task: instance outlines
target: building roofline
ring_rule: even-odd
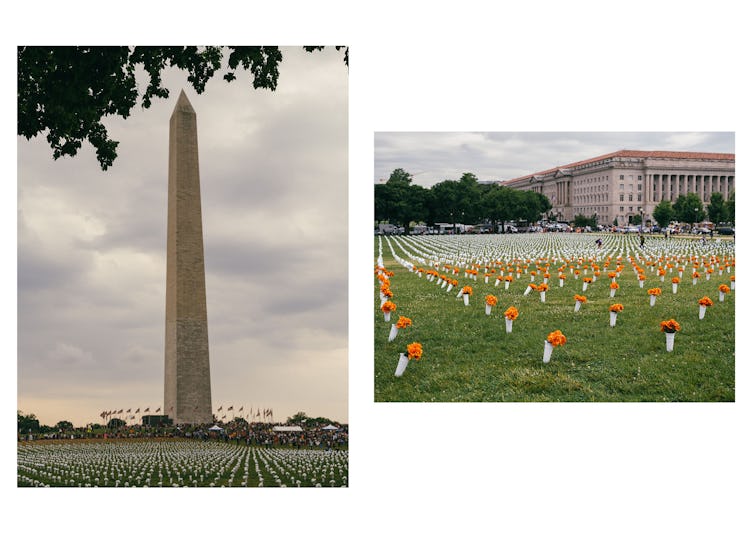
[[[514,178],[501,182],[502,185],[528,179],[534,176],[542,176],[557,172],[559,170],[563,169],[567,170],[582,165],[615,157],[659,158],[690,159],[735,160],[735,153],[717,153],[697,152],[675,151],[656,151],[628,150],[624,149],[615,152],[576,162],[557,166],[543,171],[535,172],[520,177]]]

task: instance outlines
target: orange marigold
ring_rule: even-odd
[[[647,290],[648,294],[651,295],[657,296],[661,295],[661,289],[659,288],[652,288]]]
[[[494,306],[497,304],[498,300],[496,296],[492,295],[486,295],[485,300],[486,304],[490,306]]]
[[[617,303],[615,304],[614,304],[609,307],[609,311],[617,313],[623,310],[624,308],[622,304],[618,303]]]
[[[400,316],[395,326],[399,329],[403,329],[408,327],[412,325],[412,320],[404,316]]]
[[[680,330],[681,328],[678,322],[672,319],[665,321],[660,322],[660,330],[663,332],[672,333]]]
[[[587,301],[587,298],[588,297],[576,294],[575,293],[574,298],[575,300],[583,303]]]
[[[507,282],[511,282],[513,281],[513,277],[511,275],[507,275],[504,277],[504,281]]]
[[[557,330],[550,333],[547,337],[547,341],[555,347],[565,345],[567,340],[560,330]]]
[[[387,301],[382,304],[381,309],[384,312],[391,312],[395,310],[396,306],[394,302],[390,301]]]
[[[408,345],[407,346],[408,358],[411,359],[420,360],[423,354],[422,345],[419,343],[415,342]]]
[[[383,288],[381,292],[383,295],[389,298],[391,298],[393,295],[392,291],[390,289],[386,288]]]
[[[518,317],[519,312],[518,312],[517,308],[516,308],[512,306],[505,310],[504,315],[506,318],[513,321],[514,320]]]
[[[612,279],[616,277],[616,272],[609,272],[608,275],[609,278]]]
[[[730,291],[730,287],[724,284],[721,284],[718,289],[719,289],[720,292],[725,293],[729,293]]]
[[[676,284],[680,283],[680,278],[678,277],[673,277],[672,279],[672,283]]]
[[[618,289],[620,287],[618,283],[616,282],[611,282],[610,287],[610,289]]]
[[[707,296],[703,297],[698,302],[700,306],[711,306],[713,305],[713,301]]]
[[[698,272],[694,272],[693,271],[692,278],[697,279],[695,278],[700,278],[700,274]]]
[[[473,292],[472,287],[470,286],[464,286],[462,289],[464,295],[471,295]]]
[[[583,277],[583,282],[588,283],[592,283],[592,278],[586,277],[584,279]]]

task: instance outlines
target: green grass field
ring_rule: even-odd
[[[635,236],[605,236],[605,247],[601,252],[590,246],[596,237],[546,234],[534,236],[479,236],[381,239],[383,267],[393,273],[390,288],[397,308],[386,323],[380,310],[379,281],[374,278],[375,348],[375,401],[459,402],[474,401],[735,401],[735,291],[730,291],[720,303],[718,285],[729,284],[735,268],[719,276],[717,268],[708,282],[700,265],[701,278],[692,286],[691,259],[714,257],[733,259],[731,241],[703,244],[693,240],[648,238],[645,250],[640,250]],[[530,280],[529,271],[538,269],[534,263],[505,290],[503,282],[496,288],[494,274],[486,285],[482,268],[477,281],[467,281],[462,268],[457,276],[458,286],[449,293],[394,260],[390,245],[399,257],[427,270],[433,268],[406,255],[428,261],[425,252],[454,266],[460,253],[467,267],[477,258],[484,267],[504,252],[503,260],[533,257],[533,251],[548,251],[550,281],[545,303],[541,303],[537,292],[522,296]],[[567,266],[565,287],[559,288],[558,270],[570,257],[588,259],[595,253],[602,276],[582,293],[583,273],[576,281]],[[677,264],[663,281],[644,263],[665,257],[679,258],[685,269],[676,295],[672,293],[671,278],[678,275]],[[410,361],[405,373],[397,379],[394,375],[399,356],[412,341],[423,344],[423,359]],[[567,345],[555,348],[549,364],[542,363],[545,336],[559,328],[567,338]],[[666,352],[664,333],[660,332],[659,323],[672,317],[682,325],[672,352]],[[615,270],[617,253],[621,255],[623,267],[616,296],[611,299],[607,272]],[[401,330],[393,342],[387,342],[390,328],[400,315],[413,319],[413,326]],[[503,313],[510,305],[520,310],[511,334],[506,334]],[[698,319],[698,299],[707,295],[714,301],[703,320]],[[454,296],[466,283],[474,289],[468,307]],[[623,305],[615,327],[609,327],[609,306],[615,302]],[[628,257],[633,255],[647,278],[642,289]],[[499,299],[490,316],[486,316],[484,297],[490,293]],[[657,287],[663,291],[651,308],[647,289]],[[579,312],[574,313],[575,293],[588,298]],[[608,255],[612,258],[606,272],[602,268]],[[375,258],[379,257],[379,239],[375,241]]]

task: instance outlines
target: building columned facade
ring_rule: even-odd
[[[689,193],[696,193],[704,204],[708,204],[712,193],[719,191],[726,200],[734,190],[735,154],[689,152],[622,150],[613,153],[501,182],[505,186],[521,190],[532,190],[545,195],[552,204],[552,212],[560,221],[570,221],[579,214],[589,217],[596,216],[599,224],[612,225],[615,221],[619,225],[627,225],[635,215],[641,215],[644,222],[653,221],[652,213],[657,204],[663,200],[674,202],[680,196]]]

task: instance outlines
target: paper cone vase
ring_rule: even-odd
[[[394,323],[391,327],[388,339],[388,341],[390,341],[394,340],[397,335],[399,330],[397,326]]]
[[[610,325],[611,327],[615,327],[617,319],[617,313],[615,312],[610,312]]]
[[[544,303],[546,300],[546,293],[545,291],[541,291],[540,294],[540,301]]]
[[[399,359],[395,373],[395,376],[398,377],[402,376],[409,362],[409,358],[403,353],[400,352]]]
[[[674,346],[674,342],[675,332],[670,333],[666,332],[665,334],[666,338],[666,350],[669,352],[673,351]]]
[[[719,293],[719,301],[722,302],[724,301],[725,293],[721,291]]]
[[[487,316],[490,316],[491,314],[492,306],[487,304],[486,304],[485,308],[485,312]]]
[[[611,289],[610,292],[610,296],[611,298],[615,297],[616,289]]]
[[[513,324],[513,320],[506,317],[505,318],[506,333],[511,333],[512,331]]]
[[[543,363],[547,363],[550,361],[552,352],[553,350],[553,345],[547,341],[544,341],[545,345],[544,346]]]
[[[654,295],[650,295],[650,306],[654,306],[656,301],[656,296]]]
[[[676,294],[678,289],[678,284],[674,283],[672,285],[672,290],[673,294]]]
[[[467,306],[469,305],[469,299],[470,295],[468,294],[463,294],[462,297],[463,297],[464,305]]]
[[[574,311],[577,312],[580,310],[582,303],[581,301],[576,301]]]
[[[706,308],[706,306],[700,305],[699,308],[699,320],[703,320],[705,316]]]
[[[383,312],[384,316],[385,323],[386,322],[390,322],[390,318],[391,312]]]

